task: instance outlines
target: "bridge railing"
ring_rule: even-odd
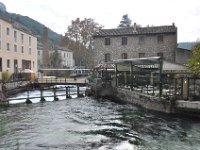
[[[64,84],[62,83],[70,84],[68,83],[77,84],[86,84],[88,82],[86,78],[38,78],[37,81],[39,83],[54,83],[52,84],[59,83],[57,84],[61,83]]]

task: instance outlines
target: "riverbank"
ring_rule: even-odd
[[[164,113],[168,114],[183,115],[191,116],[200,118],[200,101],[195,101],[181,100],[175,100],[172,98],[167,99],[162,97],[149,95],[141,92],[135,91],[130,90],[130,88],[114,87],[112,84],[104,82],[104,83],[99,80],[94,82],[90,83],[90,92],[87,92],[94,96],[98,98],[100,97],[105,98],[107,98],[114,101],[118,101],[126,103],[128,103],[142,107],[142,108],[150,110]]]

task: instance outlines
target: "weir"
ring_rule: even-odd
[[[40,94],[40,96],[32,96],[31,98],[30,93],[30,91],[33,89],[28,89],[26,93],[26,97],[20,98],[9,98],[5,101],[21,100],[25,100],[26,98],[26,103],[28,104],[32,103],[31,99],[33,99],[40,98],[40,102],[45,102],[46,100],[46,98],[53,97],[54,99],[52,100],[57,101],[60,99],[57,97],[61,96],[65,96],[67,98],[65,99],[72,98],[72,95],[77,95],[77,97],[83,97],[84,95],[84,93],[80,93],[80,89],[79,88],[81,87],[77,86],[76,89],[76,94],[74,94],[70,92],[72,88],[75,88],[70,86],[60,87],[55,87],[55,85],[52,89],[52,87],[47,88],[41,87],[39,88]],[[45,90],[46,91],[52,91],[52,94],[47,96],[44,95]],[[57,92],[62,92],[60,91],[65,91],[64,94],[60,94]]]
[[[27,81],[23,86],[19,86],[14,82],[9,82],[8,84],[4,84],[5,89],[3,92],[1,89],[1,93],[0,102],[5,104],[6,103],[13,100],[19,100],[26,99],[26,103],[32,103],[31,100],[32,99],[36,98],[40,98],[40,102],[45,102],[47,97],[54,97],[54,101],[58,101],[59,100],[58,96],[65,96],[67,100],[67,98],[72,98],[71,87],[72,85],[77,87],[76,89],[77,97],[83,97],[84,95],[84,93],[80,93],[80,89],[79,88],[87,85],[87,81],[86,78],[39,78],[33,82],[29,81],[30,82]],[[26,98],[10,98],[7,96],[4,95],[13,95],[25,91],[27,92],[26,96],[27,94]],[[32,97],[30,95],[30,91],[34,89],[36,89],[40,91],[40,96],[36,96]],[[44,91],[52,91],[52,95],[44,96]],[[55,86],[58,85],[65,85],[65,87],[59,88]],[[58,94],[58,91],[65,91],[65,93],[63,94]],[[53,89],[52,87],[53,85]]]

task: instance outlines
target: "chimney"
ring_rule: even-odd
[[[44,68],[48,68],[49,64],[49,53],[48,38],[48,28],[46,27],[44,27],[43,32],[43,66]]]
[[[134,32],[137,32],[137,26],[135,22],[134,25]]]

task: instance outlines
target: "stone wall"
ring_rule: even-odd
[[[170,107],[170,103],[166,101],[160,101],[158,97],[151,96],[149,95],[145,95],[145,94],[132,91],[125,89],[123,89],[117,88],[117,97],[122,101],[130,103],[136,105],[140,106],[147,109],[161,112],[168,113],[174,113],[173,109]]]
[[[105,37],[95,37],[94,40],[94,60],[95,65],[102,63],[105,61],[105,54],[110,52],[111,56],[111,60],[120,59],[121,59],[122,52],[123,53],[127,53],[129,59],[130,58],[137,58],[139,57],[139,53],[145,53],[145,57],[150,57],[157,56],[157,52],[158,53],[162,52],[165,59],[172,62],[175,62],[175,52],[177,48],[177,34],[169,33],[167,34],[157,34],[143,35],[144,37],[144,42],[142,43],[139,42],[139,37],[142,35],[138,35],[126,36],[128,37],[128,41],[127,45],[122,45],[122,41],[121,41],[123,36],[116,36],[108,37],[112,40],[110,45],[105,45]],[[164,42],[162,43],[158,43],[157,40],[157,36],[159,35],[163,35],[163,38]]]

